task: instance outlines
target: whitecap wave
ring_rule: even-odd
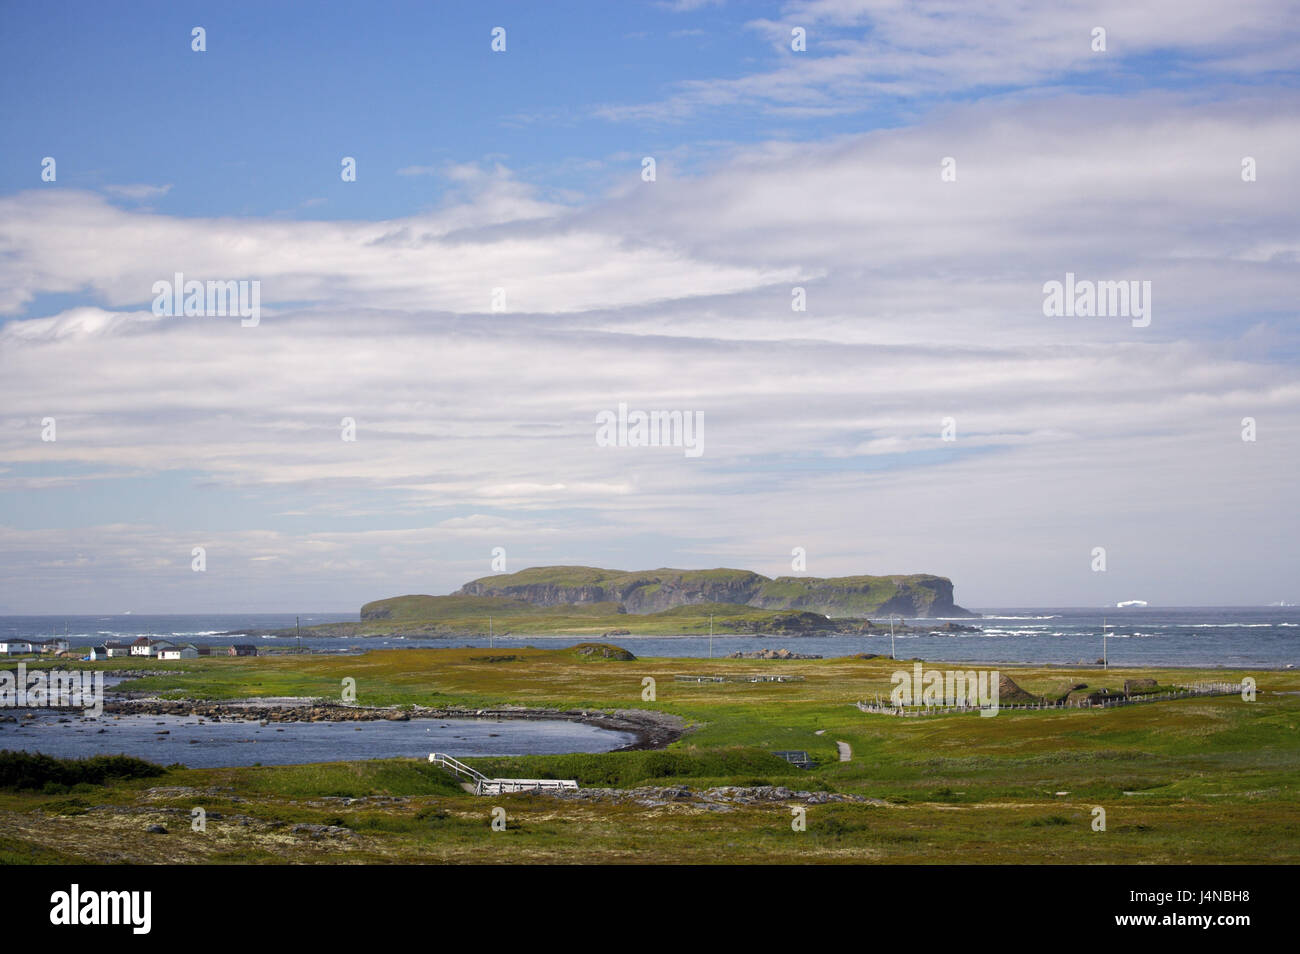
[[[1023,616],[1003,616],[987,615],[982,618],[994,620],[1046,620],[1063,618],[1059,615],[1045,615]]]

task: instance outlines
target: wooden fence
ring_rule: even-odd
[[[1237,695],[1243,690],[1239,683],[1209,682],[1177,687],[1163,692],[1138,694],[1127,696],[1118,695],[1094,701],[1090,699],[1050,702],[1044,700],[1034,703],[998,704],[995,711],[1040,711],[1073,708],[1109,708],[1142,703],[1208,696]],[[921,706],[899,707],[877,696],[875,701],[857,701],[856,708],[866,713],[908,717],[969,713],[994,708],[975,705],[953,706]]]

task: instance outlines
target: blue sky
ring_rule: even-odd
[[[578,201],[613,184],[612,156],[679,151],[685,169],[755,141],[821,139],[898,125],[941,104],[1012,91],[1066,88],[1122,93],[1154,88],[1205,89],[1194,73],[1195,53],[1155,49],[1125,69],[1086,60],[1037,84],[1003,83],[992,73],[971,87],[838,106],[834,115],[780,113],[722,106],[661,121],[620,120],[598,110],[661,101],[692,80],[737,80],[795,56],[752,23],[762,17],[779,17],[780,5],[704,3],[683,11],[658,3],[375,3],[362,10],[344,5],[141,2],[125,10],[94,3],[28,5],[6,11],[0,50],[5,62],[4,137],[0,174],[10,191],[32,176],[32,151],[66,158],[58,170],[64,186],[93,189],[145,179],[172,187],[148,203],[163,213],[185,216],[248,215],[324,219],[397,217],[437,205],[452,185],[435,175],[399,174],[404,169],[497,159],[554,197]],[[836,30],[812,26],[808,59],[829,58]],[[339,181],[341,156],[357,157],[360,174],[354,186]],[[507,53],[490,53],[490,30],[507,27]],[[207,52],[190,50],[190,30],[197,25],[207,29]],[[1268,72],[1266,79],[1293,85],[1295,76]]]
[[[745,567],[778,576],[801,545],[813,575],[929,571],[951,576],[965,605],[1092,605],[1132,598],[1182,605],[1292,601],[1298,516],[1290,489],[1296,456],[1297,69],[1300,20],[1286,4],[987,3],[973,8],[842,0],[686,3],[496,3],[23,5],[0,12],[0,580],[0,612],[345,611],[394,592],[444,592],[488,572],[491,547],[506,546],[512,570],[536,563]],[[705,414],[707,452],[695,460],[672,448],[598,447],[594,415],[620,403]],[[1154,321],[1044,318],[1041,287],[1070,271],[1091,279],[1153,282]],[[264,314],[254,329],[220,318],[157,319],[151,286],[179,271],[196,280],[259,280]],[[210,570],[191,574],[191,547],[207,547]],[[1091,572],[1092,547],[1107,546],[1111,569]],[[340,180],[342,157],[356,157],[357,182]],[[792,287],[806,289],[808,310],[791,312]],[[44,156],[57,159],[57,181],[40,181]],[[205,27],[207,52],[191,51],[192,27]],[[58,420],[58,441],[39,439],[45,417]],[[1258,440],[1240,439],[1245,416],[1258,420]],[[345,417],[357,421],[358,441],[339,440]],[[806,29],[807,51],[790,50],[793,27]],[[506,52],[489,49],[495,26],[506,28]],[[657,180],[641,179],[644,156],[656,158]],[[1248,155],[1260,171],[1248,184],[1239,170]],[[956,181],[939,177],[947,156],[956,157]]]
[[[603,101],[633,103],[662,96],[674,82],[692,75],[736,76],[772,58],[770,44],[746,25],[748,14],[723,7],[705,7],[687,17],[655,4],[408,3],[370,4],[364,11],[342,5],[230,4],[141,3],[124,12],[97,4],[53,5],[10,11],[0,47],[6,62],[7,147],[0,170],[8,183],[29,177],[31,164],[18,142],[72,158],[60,171],[66,185],[90,189],[146,177],[173,184],[172,192],[152,204],[177,215],[255,214],[310,218],[396,217],[438,203],[448,184],[428,175],[398,175],[399,169],[495,157],[559,192],[600,187],[605,157],[628,151],[650,153],[708,140],[743,142],[789,132],[818,133],[820,122],[784,124],[738,115],[640,127],[583,115]],[[345,188],[337,173],[341,155],[358,158],[360,173],[355,188]],[[208,31],[207,53],[190,51],[190,30],[199,24]],[[491,29],[507,26],[507,53],[491,55]]]

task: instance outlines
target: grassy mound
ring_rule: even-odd
[[[571,647],[566,651],[577,658],[592,658],[607,659],[619,661],[634,661],[637,657],[629,651],[615,645],[595,642],[586,642]]]
[[[1001,674],[999,680],[998,700],[1000,704],[1031,704],[1041,702],[1040,698],[1026,691],[1018,685],[1006,674]]]

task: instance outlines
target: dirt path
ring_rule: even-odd
[[[852,751],[851,746],[846,742],[837,740],[836,745],[838,749],[840,762],[848,762],[852,760]]]

